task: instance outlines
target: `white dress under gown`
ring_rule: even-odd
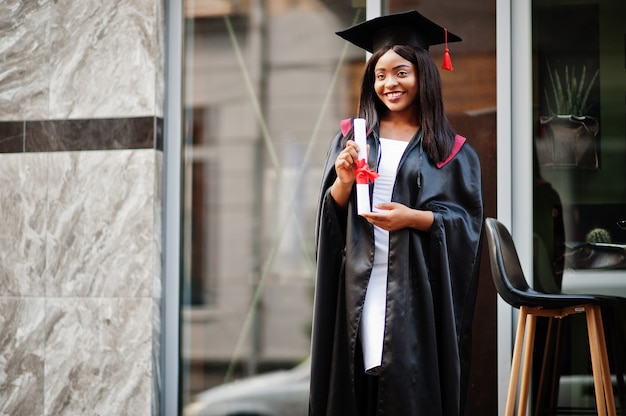
[[[389,232],[374,225],[374,238],[375,246],[374,263],[367,289],[360,325],[361,339],[365,370],[367,374],[377,375],[382,359],[385,324],[389,237]],[[380,138],[380,146],[381,152],[378,167],[379,176],[374,182],[372,205],[390,201],[400,160],[409,142]],[[373,212],[380,211],[373,207]]]

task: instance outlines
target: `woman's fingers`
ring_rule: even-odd
[[[358,156],[358,150],[359,150],[358,146],[354,141],[350,140],[349,140],[346,145],[346,146],[343,151],[342,150],[344,160],[348,162],[349,164],[353,164],[356,163]]]
[[[356,162],[358,158],[358,147],[354,141],[350,140],[346,143],[346,147],[339,153],[335,163],[335,168],[338,174],[341,178],[343,182],[353,181],[354,177],[354,167]]]
[[[403,228],[407,226],[406,217],[410,210],[405,206],[396,202],[387,202],[378,204],[374,207],[379,211],[361,214],[370,223],[386,230],[391,231]]]

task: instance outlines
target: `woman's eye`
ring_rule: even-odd
[[[402,77],[404,77],[408,75],[409,74],[405,71],[402,71],[398,72],[397,76]]]
[[[383,80],[385,78],[383,74],[377,74],[376,77],[377,80]]]

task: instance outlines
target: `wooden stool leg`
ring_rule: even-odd
[[[525,337],[525,347],[522,368],[522,374],[518,407],[518,415],[526,415],[526,411],[528,403],[529,391],[533,357],[533,353],[536,329],[537,316],[532,314],[528,316],[527,333]]]
[[[505,413],[505,416],[515,416],[515,401],[517,393],[517,385],[519,377],[520,368],[526,323],[527,311],[526,307],[522,306],[519,311],[518,325],[516,333],[509,384]]]
[[[615,416],[616,412],[616,409],[610,370],[605,335],[602,318],[601,307],[596,305],[593,309],[594,319],[596,323],[596,333],[599,350],[601,367],[602,369],[602,376],[604,388],[604,393],[606,401],[608,416]]]
[[[595,310],[595,306],[591,305],[587,305],[585,308],[588,332],[588,336],[591,358],[597,411],[599,416],[606,416],[606,412],[605,389],[603,385],[602,364],[599,348],[600,349],[598,337],[598,330]]]

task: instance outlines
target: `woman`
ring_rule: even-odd
[[[323,176],[317,227],[317,275],[313,325],[310,415],[459,415],[462,411],[469,367],[471,323],[475,299],[483,214],[479,160],[475,152],[463,137],[456,135],[445,117],[438,70],[427,52],[428,45],[460,40],[416,11],[369,20],[337,34],[373,53],[365,68],[358,113],[368,124],[368,165],[377,170],[379,176],[371,187],[373,206],[372,213],[356,214],[355,171],[358,151],[349,122],[342,124],[342,130],[331,143]]]

